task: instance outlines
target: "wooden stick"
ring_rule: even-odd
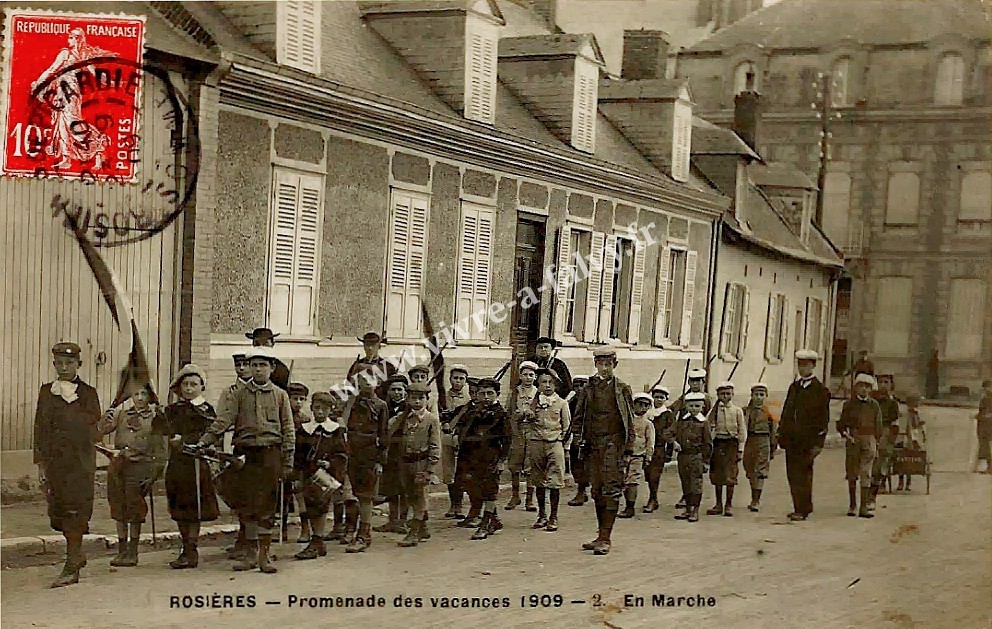
[[[733,376],[737,369],[741,363],[741,361],[739,361],[733,366],[732,370],[727,378],[728,381],[732,381]]]
[[[686,390],[688,380],[688,376],[690,364],[690,359],[687,359],[684,372],[684,374],[682,391],[683,395]]]
[[[767,365],[765,365],[760,373],[758,379],[756,381],[761,382],[767,368]]]
[[[646,389],[645,392],[649,392],[661,383],[665,375],[666,375],[667,369],[663,369],[662,373],[656,381],[652,384],[650,388]]]

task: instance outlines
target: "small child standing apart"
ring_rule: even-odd
[[[142,524],[145,520],[148,509],[145,499],[154,483],[164,470],[167,454],[166,436],[153,434],[152,423],[163,411],[152,402],[154,395],[149,384],[146,383],[121,405],[106,412],[100,427],[101,434],[115,433],[114,445],[118,453],[111,461],[107,473],[107,490],[112,518],[116,524],[119,542],[117,555],[109,562],[113,566],[138,566],[138,548]]]
[[[539,393],[532,403],[534,414],[530,429],[527,450],[531,472],[530,482],[536,489],[538,508],[538,517],[532,528],[552,532],[558,529],[558,512],[561,490],[564,484],[565,453],[563,443],[571,428],[571,416],[568,404],[555,392],[560,380],[556,372],[547,368],[538,370],[537,385]],[[550,518],[546,517],[545,503],[546,493],[550,493]]]
[[[717,515],[732,516],[732,501],[739,471],[739,463],[743,456],[747,434],[747,424],[742,409],[733,403],[734,387],[731,382],[722,382],[717,388],[718,401],[710,411],[708,420],[713,434],[713,452],[710,473],[710,481],[715,486],[716,502],[713,508],[707,510],[707,515]],[[726,504],[725,508],[722,500],[724,487],[726,490]]]
[[[628,460],[624,484],[625,509],[617,514],[619,518],[634,518],[638,487],[644,479],[644,469],[650,465],[655,446],[655,429],[648,412],[653,406],[653,399],[648,393],[638,393],[633,395],[633,406],[632,429],[634,433],[634,438],[632,452]]]
[[[408,408],[398,417],[397,426],[401,438],[400,449],[400,483],[405,500],[413,509],[413,517],[405,538],[397,544],[401,547],[413,547],[430,537],[427,528],[427,487],[436,477],[436,469],[441,459],[441,429],[437,414],[427,409],[429,386],[425,383],[411,383],[408,390]]]
[[[766,383],[754,383],[751,388],[751,399],[744,411],[747,428],[747,436],[743,456],[743,466],[751,488],[751,501],[748,506],[749,511],[758,512],[764,482],[768,477],[770,462],[777,447],[774,437],[775,433],[774,420],[766,404],[768,389]]]
[[[703,411],[706,400],[706,394],[699,392],[689,392],[684,397],[685,409],[676,425],[673,447],[678,454],[678,467],[685,503],[685,509],[683,513],[676,515],[675,519],[697,522],[699,506],[701,502],[703,477],[708,469],[708,465],[713,449],[712,433]]]

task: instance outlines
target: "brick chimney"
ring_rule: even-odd
[[[761,95],[754,89],[754,80],[755,76],[753,72],[748,72],[746,76],[746,85],[744,90],[735,97],[734,117],[732,130],[756,152],[760,154],[758,147],[761,135],[761,122],[762,110]]]
[[[669,35],[661,30],[645,30],[624,30],[622,69],[622,78],[629,80],[654,79],[666,79],[666,72],[669,43]]]

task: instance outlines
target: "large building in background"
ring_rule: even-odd
[[[897,390],[922,389],[933,351],[938,353],[941,393],[964,386],[974,395],[982,379],[992,377],[992,206],[992,54],[989,16],[979,0],[863,0],[855,3],[826,0],[784,0],[724,28],[679,54],[677,74],[690,82],[700,115],[725,126],[733,126],[734,97],[746,89],[746,75],[752,72],[764,109],[756,146],[766,159],[795,165],[823,187],[821,224],[827,236],[843,250],[850,273],[840,283],[839,308],[833,346],[833,372],[840,382],[853,355],[867,349],[878,372],[895,374]],[[824,108],[828,116],[826,168],[821,174],[821,136]]]

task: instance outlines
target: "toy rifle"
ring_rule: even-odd
[[[447,345],[447,341],[445,345],[437,349],[436,353],[433,353],[431,363],[434,374],[433,380],[435,385],[438,396],[438,411],[447,408],[446,392],[444,388],[444,375],[445,367],[443,355],[443,351]],[[429,340],[429,345],[437,347],[437,337],[425,302],[422,302],[423,330],[424,337]]]
[[[182,448],[182,453],[188,456],[206,461],[215,463],[220,465],[221,469],[212,475],[216,478],[224,471],[230,468],[236,471],[241,469],[245,463],[245,455],[237,455],[210,448],[199,448],[194,444],[185,444]]]
[[[655,382],[649,387],[645,388],[645,392],[649,393],[657,386],[661,383],[668,369],[664,369],[661,374]]]
[[[690,359],[687,359],[686,362],[684,372],[683,385],[681,390],[683,395],[685,393],[688,381],[688,376],[690,365]]]
[[[741,363],[739,360],[734,366],[731,371],[727,378],[728,381],[732,381],[733,376],[737,369]]]
[[[766,364],[762,369],[757,380],[759,382],[761,382],[765,372],[766,372],[767,366]]]

